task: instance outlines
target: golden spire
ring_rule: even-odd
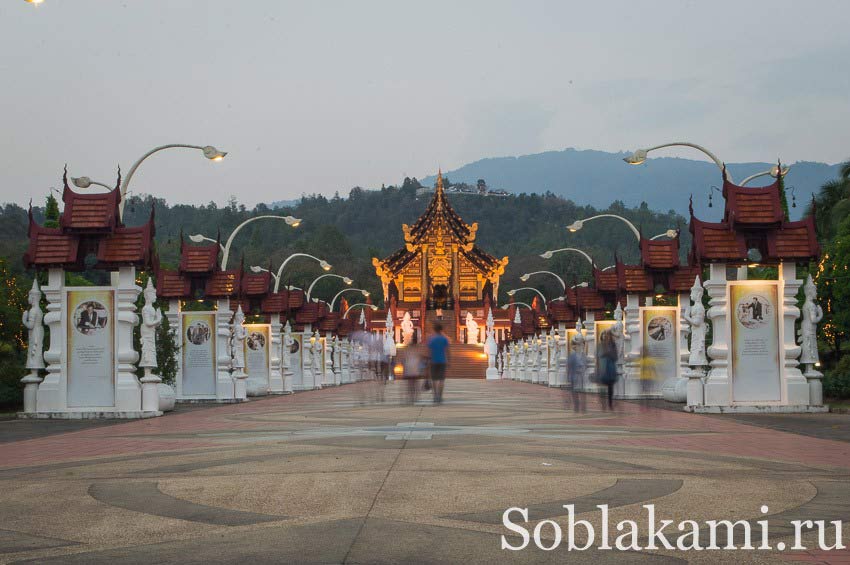
[[[436,190],[438,192],[443,191],[443,180],[441,172],[441,168],[439,169],[438,170],[438,174]]]

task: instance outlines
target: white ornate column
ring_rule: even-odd
[[[626,308],[623,314],[624,319],[623,352],[623,366],[621,370],[621,379],[622,383],[618,397],[629,398],[640,398],[643,394],[641,383],[642,344],[641,339],[640,303],[640,296],[635,294],[627,294]]]
[[[232,362],[231,349],[231,332],[230,321],[233,315],[230,309],[229,298],[217,299],[216,321],[217,329],[216,351],[217,361],[216,396],[219,401],[236,399],[234,381],[231,375]]]
[[[557,369],[556,386],[562,388],[566,387],[568,383],[567,368],[567,357],[568,345],[566,324],[560,322],[557,337],[559,341],[558,350]]]
[[[287,320],[283,329],[282,340],[282,363],[283,385],[283,394],[291,394],[294,390],[292,363],[292,357],[291,348],[295,342],[291,333],[291,327],[288,320]]]
[[[67,406],[67,353],[66,349],[67,339],[63,322],[63,311],[65,288],[65,272],[61,269],[48,269],[48,284],[42,288],[47,302],[47,311],[44,317],[44,323],[49,329],[50,336],[49,347],[44,353],[47,374],[42,382],[38,385],[36,404],[36,412],[64,411]]]
[[[284,394],[284,380],[282,370],[282,361],[283,357],[280,314],[273,312],[270,316],[270,362],[269,385],[269,393],[274,394]]]
[[[141,384],[135,373],[136,369],[135,365],[139,360],[139,353],[135,350],[133,342],[133,330],[139,322],[135,304],[142,289],[135,282],[135,267],[120,267],[118,272],[111,273],[112,286],[116,289],[117,299],[117,325],[116,325],[118,373],[116,379],[115,412],[140,412],[142,408]]]
[[[704,389],[704,403],[708,406],[725,406],[731,403],[731,385],[728,372],[729,356],[729,342],[727,282],[725,263],[711,263],[710,267],[709,278],[703,285],[709,297],[709,308],[707,315],[713,328],[712,343],[707,350],[710,361],[710,368]]]
[[[793,406],[810,406],[809,384],[799,368],[799,360],[802,350],[796,339],[796,322],[801,313],[797,305],[797,295],[803,281],[796,278],[796,264],[792,262],[782,262],[779,267],[780,290],[782,296],[783,343],[784,357],[784,377],[787,389],[786,404]]]
[[[337,386],[341,384],[341,373],[339,357],[339,341],[337,337],[328,332],[326,336],[326,347],[327,345],[326,357],[328,360],[326,364],[329,382],[329,385],[333,386]]]
[[[679,337],[680,359],[680,368],[679,373],[683,375],[687,372],[690,366],[689,363],[690,353],[688,336],[690,335],[690,324],[686,317],[690,311],[690,298],[689,293],[678,292],[677,297],[677,303],[679,310],[678,316],[680,325]]]
[[[349,384],[352,382],[350,365],[351,361],[351,348],[352,344],[350,338],[348,337],[341,341],[341,382],[344,384]]]
[[[182,344],[182,338],[183,334],[181,310],[181,300],[171,298],[168,303],[168,309],[163,313],[168,321],[170,329],[174,331],[175,338],[178,344]],[[182,348],[175,351],[176,361],[175,388],[177,398],[183,398]]]
[[[596,327],[595,312],[591,311],[586,311],[586,317],[583,324],[585,330],[584,335],[587,353],[586,357],[587,365],[584,381],[584,391],[589,392],[596,392],[602,388],[595,384],[596,376]]]

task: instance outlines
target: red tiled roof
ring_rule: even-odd
[[[64,204],[64,209],[60,219],[60,227],[66,230],[82,233],[91,233],[110,232],[120,224],[118,207],[120,200],[120,191],[116,189],[105,192],[83,194],[74,192],[65,184],[62,197]]]
[[[575,308],[585,311],[589,310],[594,311],[604,310],[605,306],[605,301],[603,296],[596,289],[588,287],[578,287],[568,292],[568,303]]]
[[[270,290],[271,274],[267,272],[261,272],[259,273],[247,273],[243,274],[241,282],[241,291],[247,296],[261,296],[267,294]]]
[[[690,230],[693,235],[693,244],[696,258],[700,263],[704,262],[745,261],[747,257],[747,248],[745,238],[736,234],[726,222],[714,223],[704,222],[691,216]]]
[[[235,313],[241,305],[243,313],[248,314],[252,313],[251,303],[250,299],[246,298],[231,298],[229,301],[229,306],[231,311]]]
[[[261,300],[261,311],[265,313],[280,313],[288,310],[288,304],[289,298],[288,291],[284,290],[277,293],[269,293]]]
[[[621,289],[628,293],[650,292],[654,290],[654,286],[651,275],[640,265],[625,265],[618,262],[617,267],[618,284]]]
[[[293,310],[300,308],[304,304],[305,300],[305,291],[298,289],[294,290],[288,291],[288,309]]]
[[[325,332],[335,332],[340,321],[341,315],[337,312],[329,312],[319,321],[318,326],[320,331]]]
[[[550,319],[554,322],[574,322],[576,319],[576,314],[572,307],[563,300],[559,300],[557,301],[550,301],[548,304],[548,314]]]
[[[183,243],[181,247],[180,271],[187,273],[211,273],[217,269],[219,247],[219,243],[196,245],[191,245]]]
[[[679,265],[679,236],[668,240],[651,240],[642,237],[640,242],[641,260],[644,266],[651,269],[662,270],[667,270],[672,269]]]
[[[129,228],[125,227],[118,227],[109,235],[100,240],[97,255],[99,266],[103,268],[131,265],[142,268],[149,267],[152,260],[153,238],[154,232],[153,223],[149,222],[141,226]]]
[[[156,291],[159,298],[191,298],[191,280],[185,277],[175,270],[170,270],[160,269],[157,275]]]
[[[297,323],[306,324],[313,324],[319,320],[319,312],[320,308],[318,303],[309,303],[301,306],[295,313],[295,319]]]
[[[723,195],[726,201],[724,221],[737,226],[759,226],[776,225],[783,221],[784,215],[781,204],[779,180],[768,186],[755,188],[738,186],[733,184],[726,179],[724,170]]]
[[[30,214],[29,233],[29,246],[23,257],[24,264],[29,268],[63,267],[67,268],[76,266],[78,262],[79,239],[73,235],[63,234],[60,228],[47,228],[37,225]]]
[[[349,319],[341,319],[338,323],[337,330],[336,328],[337,334],[341,337],[345,337],[351,334],[354,330],[354,322]]]
[[[597,290],[604,292],[616,292],[618,289],[618,277],[616,269],[602,270],[594,269],[594,277]]]
[[[767,238],[768,260],[816,260],[820,254],[820,249],[817,239],[813,215],[800,221],[783,223],[780,229],[770,233]]]
[[[670,292],[687,292],[693,287],[696,276],[702,277],[700,266],[681,266],[669,275],[668,283],[667,287]]]
[[[241,270],[229,270],[225,271],[217,270],[206,280],[205,296],[209,298],[225,298],[230,297],[236,294],[239,288]]]

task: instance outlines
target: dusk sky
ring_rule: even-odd
[[[222,163],[207,162],[198,151],[174,150],[149,158],[137,172],[130,190],[178,202],[223,204],[231,194],[247,204],[299,197],[302,193],[347,194],[350,187],[398,183],[405,175],[421,177],[486,157],[526,154],[571,147],[617,151],[677,140],[700,142],[728,162],[813,160],[833,163],[847,159],[850,116],[850,2],[723,1],[581,2],[317,2],[162,0],[47,0],[37,7],[20,0],[0,2],[0,130],[0,201],[41,203],[50,187],[60,187],[62,170],[112,183],[119,162],[125,171],[148,149],[164,143],[211,144],[230,153]],[[667,151],[663,154],[702,158],[693,151]]]

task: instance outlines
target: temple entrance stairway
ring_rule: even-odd
[[[447,372],[447,378],[467,378],[484,379],[486,375],[487,361],[483,346],[458,343],[454,310],[443,310],[443,320],[439,320],[443,327],[444,333],[449,339],[451,343],[450,350],[450,362]],[[432,333],[433,323],[437,321],[436,311],[428,310],[426,314],[426,340]]]

